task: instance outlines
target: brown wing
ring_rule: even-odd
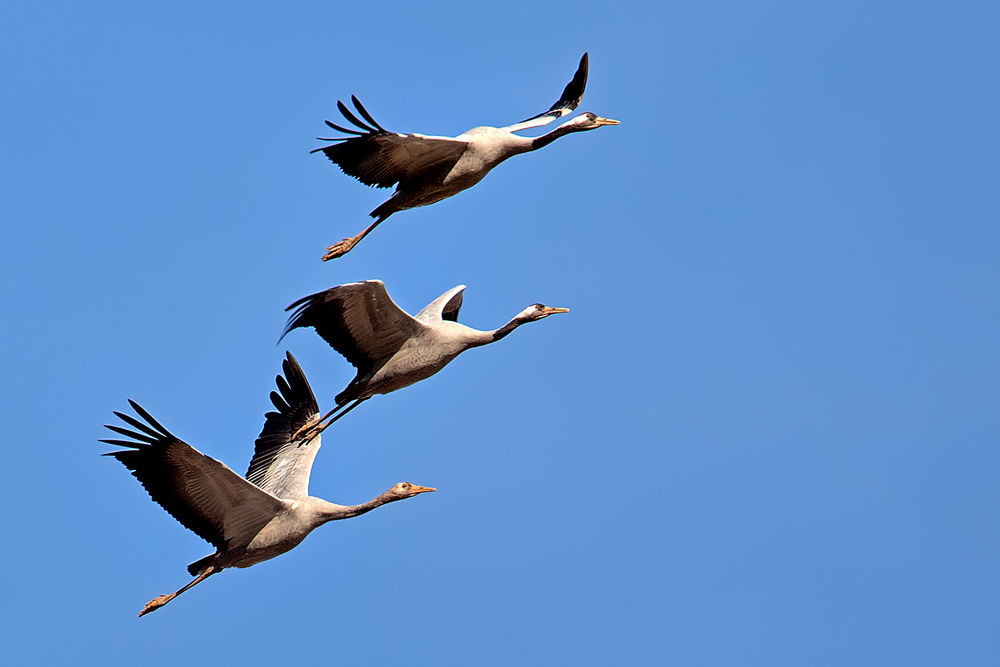
[[[357,109],[370,125],[358,119],[343,103],[338,101],[338,107],[347,120],[364,131],[350,130],[326,120],[327,125],[340,132],[358,136],[323,139],[338,142],[311,152],[321,151],[345,173],[370,186],[387,188],[398,183],[416,178],[439,169],[447,173],[458,161],[468,146],[467,142],[445,137],[431,137],[415,134],[401,134],[389,132],[376,123],[356,98],[352,96],[352,101]]]
[[[114,457],[131,470],[152,498],[183,525],[213,545],[220,551],[247,545],[274,516],[284,508],[283,502],[250,483],[219,461],[199,452],[167,431],[136,403],[130,400],[130,404],[146,423],[122,413],[114,413],[137,431],[111,425],[107,428],[132,440],[105,439],[100,441],[129,449],[104,454]]]
[[[426,327],[397,306],[389,296],[382,281],[373,280],[339,286],[302,298],[291,305],[285,310],[294,310],[281,337],[294,329],[313,327],[319,335],[358,370],[358,376],[362,377],[384,365],[409,339],[423,334]]]

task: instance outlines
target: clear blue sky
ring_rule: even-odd
[[[474,7],[466,3],[69,3],[7,2],[0,11],[0,178],[4,452],[3,646],[9,664],[175,664],[642,665],[996,665],[999,652],[1000,411],[1000,9],[996,3],[839,2],[555,3]],[[536,300],[573,311],[523,328],[496,346],[470,352],[430,381],[368,403],[326,433],[310,490],[334,502],[357,504],[406,479],[441,490],[321,529],[285,557],[215,577],[150,617],[134,617],[145,601],[188,582],[184,566],[212,550],[152,502],[96,439],[132,397],[188,443],[244,472],[286,348],[299,358],[325,408],[354,371],[311,332],[297,331],[275,346],[289,302],[337,283],[382,278],[399,304],[413,312],[455,284],[467,283],[463,322],[493,329]],[[564,138],[537,154],[515,158],[455,199],[394,216],[346,258],[325,265],[318,259],[326,245],[359,231],[388,192],[365,188],[310,151],[339,100],[356,94],[388,129],[452,135],[481,124],[506,125],[543,110],[557,98],[585,50],[592,58],[584,109],[623,121],[621,126]]]

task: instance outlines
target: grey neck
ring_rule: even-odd
[[[352,506],[341,506],[330,503],[328,508],[323,513],[324,522],[356,517],[369,512],[393,500],[387,492],[363,504]]]

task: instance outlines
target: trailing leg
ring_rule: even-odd
[[[328,247],[326,254],[322,258],[323,261],[328,261],[332,259],[338,258],[346,254],[359,242],[384,220],[389,216],[380,216],[378,219],[361,233],[351,238],[346,238],[342,241]]]
[[[194,580],[174,593],[167,595],[162,595],[148,602],[140,612],[139,617],[151,612],[163,606],[182,593],[221,570],[217,569],[213,565],[209,565],[206,569],[199,574]]]

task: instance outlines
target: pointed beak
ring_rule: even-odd
[[[619,125],[620,123],[619,121],[608,118],[598,117],[593,121],[599,125],[597,126],[612,125]]]
[[[565,313],[570,312],[568,308],[547,307],[543,307],[542,311],[545,316],[561,313]]]
[[[427,492],[433,492],[438,489],[431,487],[426,487],[415,485],[411,485],[414,495]]]

